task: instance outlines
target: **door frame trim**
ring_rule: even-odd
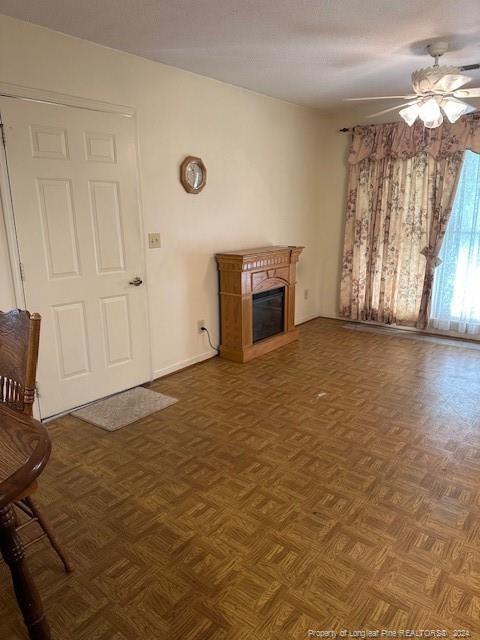
[[[0,96],[26,100],[36,102],[41,102],[61,106],[66,106],[110,113],[114,113],[128,117],[134,117],[136,114],[136,109],[132,107],[110,103],[52,91],[8,83],[0,81]]]
[[[134,131],[138,217],[141,238],[142,258],[142,269],[144,273],[144,281],[147,309],[146,318],[148,342],[149,382],[154,379],[153,367],[152,338],[152,323],[149,294],[147,267],[146,242],[144,219],[139,131],[136,109],[133,107],[111,103],[20,85],[0,81],[0,97],[4,97],[60,106],[84,109],[132,118],[134,123]],[[16,306],[26,307],[26,300],[20,264],[21,260],[18,244],[14,212],[8,168],[7,153],[6,147],[0,140],[0,216],[3,212]]]
[[[25,295],[20,264],[20,255],[19,251],[11,190],[6,153],[6,148],[2,141],[0,144],[0,197],[6,235],[6,241],[8,250],[13,292],[17,307],[26,307]],[[0,116],[0,126],[4,127],[1,122],[1,113]]]

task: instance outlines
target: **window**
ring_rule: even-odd
[[[443,262],[436,268],[430,317],[430,326],[437,329],[471,334],[480,333],[480,155],[467,150],[465,155],[454,203],[439,257]]]

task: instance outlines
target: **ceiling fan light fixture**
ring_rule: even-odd
[[[443,99],[440,106],[450,122],[450,123],[454,123],[462,116],[467,113],[470,109],[470,105],[447,97]]]
[[[435,128],[441,125],[443,121],[443,116],[440,109],[438,102],[435,98],[430,98],[424,102],[420,105],[419,110],[419,116],[423,123],[426,128]]]
[[[414,104],[399,111],[399,115],[403,118],[407,125],[411,127],[417,119],[419,115],[420,110],[418,104]]]
[[[419,118],[425,127],[431,129],[439,127],[444,121],[444,115],[452,124],[458,121],[463,115],[478,110],[472,105],[458,99],[480,98],[480,87],[461,88],[473,79],[461,72],[480,68],[479,64],[456,66],[439,64],[439,59],[448,49],[448,43],[443,41],[427,44],[427,51],[435,60],[432,66],[415,70],[411,76],[412,84],[414,93],[401,96],[377,96],[369,98],[348,98],[348,100],[381,100],[401,98],[409,102],[398,105],[370,114],[368,118],[375,118],[391,112],[397,112],[410,128]]]

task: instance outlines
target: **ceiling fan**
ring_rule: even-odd
[[[411,75],[414,94],[399,96],[386,96],[366,98],[349,98],[348,101],[360,101],[393,99],[397,98],[407,100],[407,102],[396,106],[370,115],[369,117],[374,117],[393,111],[400,110],[399,114],[409,126],[413,125],[417,118],[421,118],[426,128],[435,128],[441,125],[445,115],[451,123],[455,122],[463,115],[477,109],[473,106],[459,99],[462,98],[480,97],[480,87],[465,89],[460,88],[472,80],[470,76],[464,75],[462,72],[480,68],[480,64],[473,64],[460,67],[439,65],[438,59],[448,51],[448,42],[436,42],[426,46],[427,52],[436,60],[432,66],[416,70]]]

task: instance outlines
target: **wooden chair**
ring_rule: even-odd
[[[6,313],[0,312],[0,403],[4,404],[14,410],[31,416],[35,397],[36,376],[41,318],[39,314],[31,314],[27,311],[15,309]],[[25,544],[25,548],[46,537],[62,562],[66,572],[72,572],[72,567],[57,542],[47,520],[31,496],[37,489],[37,484],[33,483],[15,502],[15,506],[28,516],[28,520],[17,526],[17,532],[35,522],[41,527],[42,534]]]

